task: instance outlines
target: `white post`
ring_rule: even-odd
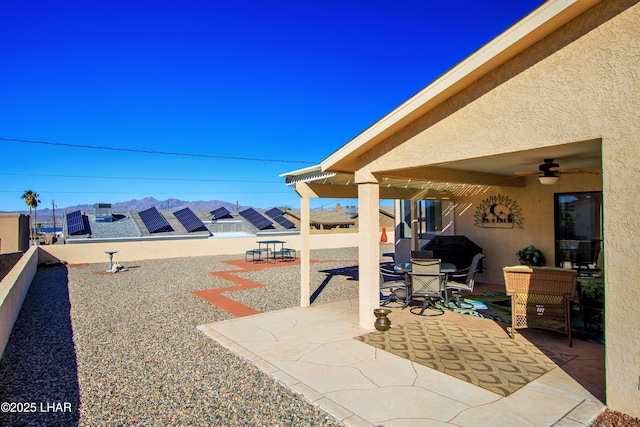
[[[310,198],[303,196],[300,199],[300,219],[301,239],[300,262],[301,294],[300,306],[305,307],[310,305]]]
[[[379,214],[380,198],[379,183],[368,182],[358,183],[358,205],[359,227],[358,235],[359,245],[359,326],[363,328],[372,329],[375,318],[373,310],[379,307],[379,264],[380,260],[379,243]]]

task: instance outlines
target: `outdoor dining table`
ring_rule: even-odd
[[[264,241],[257,241],[258,245],[259,252],[262,253],[263,251],[266,252],[267,261],[269,261],[270,257],[273,257],[274,263],[278,254],[284,257],[284,251],[285,253],[284,247],[285,241],[277,240],[266,240]],[[278,250],[277,247],[278,245],[280,245]]]
[[[407,273],[412,271],[412,262],[405,262],[394,265],[394,270],[399,273]],[[454,273],[458,270],[455,265],[451,263],[441,263],[440,271],[445,274]]]

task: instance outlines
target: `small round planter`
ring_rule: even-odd
[[[386,331],[390,329],[391,325],[391,321],[387,316],[391,313],[391,309],[379,308],[373,311],[376,318],[374,325],[375,329],[382,331]]]

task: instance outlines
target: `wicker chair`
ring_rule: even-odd
[[[511,296],[512,316],[511,336],[513,339],[517,329],[532,328],[546,329],[560,332],[568,335],[568,344],[572,346],[570,314],[570,302],[576,297],[577,271],[550,267],[538,267],[516,266],[503,268],[507,294]]]

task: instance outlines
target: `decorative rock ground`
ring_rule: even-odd
[[[37,413],[0,412],[0,425],[212,425],[239,426],[340,425],[334,420],[251,365],[206,338],[196,330],[196,326],[231,318],[229,314],[192,295],[190,291],[230,286],[228,282],[207,273],[213,271],[234,269],[221,261],[239,256],[164,259],[121,263],[128,269],[116,274],[104,274],[105,264],[48,268],[39,270],[28,294],[0,365],[0,402],[37,403]],[[230,297],[263,312],[299,305],[299,269],[285,264],[281,267],[245,274],[269,287],[229,294]],[[357,251],[352,249],[313,252],[313,258],[325,261],[312,266],[313,281],[319,284],[329,277],[323,298],[335,299],[357,295],[357,284],[352,278]],[[41,412],[40,404],[70,403],[71,411]]]

